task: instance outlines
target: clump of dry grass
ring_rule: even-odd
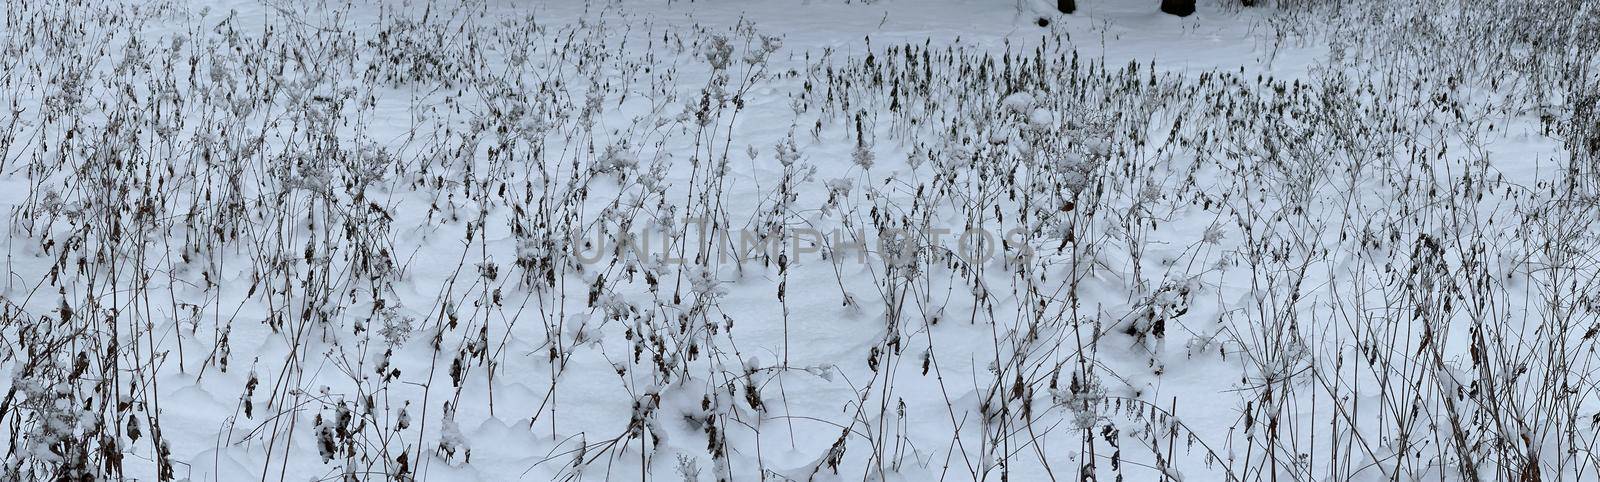
[[[0,177],[28,192],[9,210],[0,363],[11,375],[0,409],[8,479],[191,478],[191,446],[213,446],[212,471],[236,455],[263,479],[317,466],[327,478],[412,480],[437,469],[472,467],[502,448],[471,437],[477,420],[513,420],[541,444],[526,465],[566,479],[671,466],[684,479],[892,477],[1136,479],[1585,478],[1595,475],[1594,290],[1600,133],[1593,19],[1587,2],[1537,2],[1287,5],[1268,13],[1269,42],[1328,41],[1331,57],[1307,78],[1280,79],[1227,70],[1181,75],[1144,62],[1110,66],[1055,38],[998,51],[966,44],[864,42],[860,55],[798,50],[754,25],[664,27],[597,3],[578,25],[487,19],[484,4],[434,4],[357,21],[355,3],[313,19],[275,8],[266,29],[235,14],[157,5],[7,4],[0,75],[11,100],[0,112]],[[1510,127],[1534,125],[1560,149],[1531,176],[1494,151]],[[822,298],[854,317],[847,357],[816,362],[813,307]],[[627,397],[605,431],[564,404],[602,383]],[[765,97],[788,94],[781,139],[760,138],[743,127]],[[187,405],[227,398],[213,440],[196,440]],[[1217,394],[1207,401],[1175,396],[1185,389]],[[164,21],[185,27],[161,34],[146,28]],[[751,240],[703,235],[744,229]],[[1189,365],[1232,369],[1210,378]]]

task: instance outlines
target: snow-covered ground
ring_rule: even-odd
[[[1598,480],[1600,310],[1600,6],[1587,0],[1343,2],[1201,0],[1192,17],[1161,14],[1156,1],[1080,0],[1070,16],[1043,0],[135,1],[7,1],[0,31],[0,212],[8,232],[0,325],[2,480]]]

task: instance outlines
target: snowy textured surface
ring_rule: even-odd
[[[79,473],[142,480],[1350,480],[1596,478],[1595,326],[1600,171],[1593,49],[1599,11],[1588,2],[1425,2],[1406,8],[1359,0],[1346,7],[1251,7],[1206,0],[1186,19],[1157,13],[1154,1],[1080,0],[1073,16],[1037,0],[771,0],[338,3],[288,0],[220,2],[6,2],[0,124],[0,202],[7,231],[0,378],[5,478],[42,480]],[[576,240],[617,240],[622,232],[646,241],[642,249],[596,253]],[[740,250],[743,236],[771,236],[782,250]],[[963,231],[993,234],[979,257]],[[722,242],[695,234],[705,223],[732,234]]]

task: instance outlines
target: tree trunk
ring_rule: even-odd
[[[1160,10],[1165,13],[1177,16],[1184,17],[1191,15],[1195,12],[1195,0],[1161,0]]]

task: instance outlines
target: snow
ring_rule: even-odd
[[[1042,1],[910,0],[292,2],[192,1],[6,8],[10,16],[58,29],[52,38],[4,27],[6,110],[0,122],[0,201],[8,230],[0,384],[12,388],[0,433],[20,442],[4,463],[9,477],[43,479],[68,468],[74,444],[133,480],[611,480],[1058,480],[1086,471],[1133,480],[1342,479],[1457,476],[1466,464],[1450,444],[1452,420],[1511,420],[1485,399],[1544,389],[1531,379],[1576,386],[1562,413],[1591,417],[1600,406],[1589,374],[1592,316],[1577,309],[1596,275],[1592,200],[1563,187],[1573,153],[1532,108],[1567,109],[1563,92],[1539,100],[1438,69],[1407,88],[1375,60],[1405,49],[1344,49],[1328,30],[1284,33],[1292,25],[1346,22],[1355,12],[1290,14],[1204,1],[1191,17],[1166,16],[1145,2],[1081,0],[1071,16]],[[1472,442],[1542,453],[1547,477],[1593,477],[1596,469],[1564,459],[1563,430],[1592,441],[1595,429],[1552,419],[1530,426],[1472,427]],[[1397,424],[1426,433],[1428,448],[1394,443]],[[1480,472],[1514,469],[1482,448]],[[1026,80],[1046,64],[1072,76]],[[1572,343],[1560,357],[1526,347]]]

